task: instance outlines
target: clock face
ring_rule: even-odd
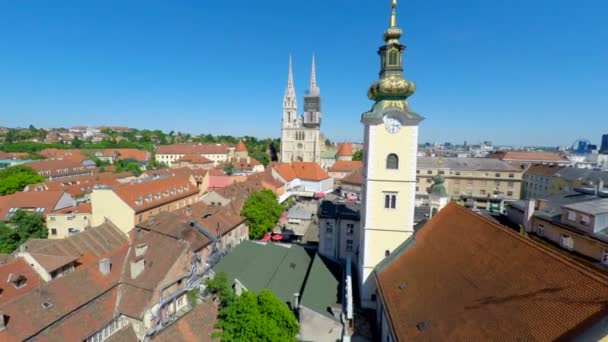
[[[303,145],[304,144],[300,143],[296,146],[300,149],[304,148],[303,147]]]
[[[390,133],[392,134],[397,133],[401,129],[401,125],[400,121],[394,118],[386,117],[384,117],[384,121],[386,130]]]

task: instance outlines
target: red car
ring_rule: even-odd
[[[266,242],[270,241],[271,237],[271,232],[269,232],[264,235],[264,236],[261,240],[262,242]]]
[[[283,238],[284,237],[280,234],[276,234],[271,237],[272,241],[281,241]]]

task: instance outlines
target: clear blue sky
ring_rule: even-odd
[[[300,98],[308,84],[311,53],[317,55],[317,76],[323,99],[323,130],[331,140],[361,139],[360,115],[373,104],[365,97],[368,85],[377,78],[379,62],[376,53],[389,16],[388,0],[264,0],[130,1],[124,0],[48,1],[0,1],[0,125],[68,126],[80,124],[115,125],[204,133],[218,133],[278,137],[289,53],[293,54],[296,90]],[[417,83],[417,93],[409,100],[413,109],[426,117],[420,128],[420,141],[476,142],[488,138],[499,144],[565,145],[580,137],[599,143],[601,133],[608,133],[608,23],[608,0],[459,0],[400,0],[397,19],[405,34],[403,41],[408,47],[405,60],[406,76]]]

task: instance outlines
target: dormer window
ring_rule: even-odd
[[[148,202],[151,202],[152,200],[152,195],[148,195],[146,198],[147,203]]]
[[[155,196],[155,199],[160,199],[161,198],[161,194],[159,193],[158,192]]]
[[[12,283],[13,286],[17,289],[24,287],[26,285],[27,279],[25,276],[21,275],[16,275],[11,273],[8,278],[8,282]]]
[[[169,195],[169,191],[166,191],[163,193],[164,197],[168,197]]]

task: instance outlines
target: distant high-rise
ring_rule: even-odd
[[[603,154],[608,154],[608,134],[604,134],[602,137],[602,140],[600,149],[600,153]]]

